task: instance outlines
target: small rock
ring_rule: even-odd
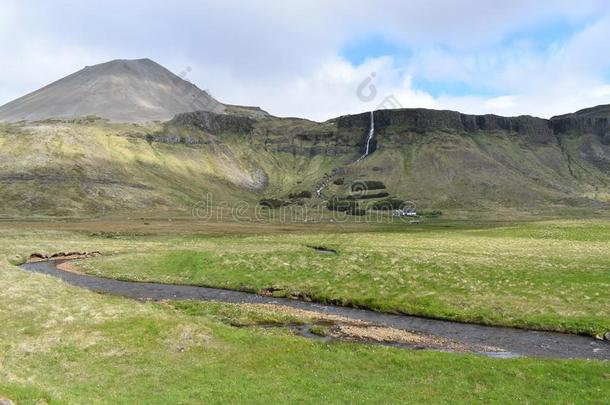
[[[0,405],[14,405],[14,404],[11,400],[3,398],[0,398]]]
[[[609,331],[605,333],[604,338],[605,340],[610,341],[610,331]]]

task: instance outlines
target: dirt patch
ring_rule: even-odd
[[[460,352],[502,352],[503,350],[495,347],[483,346],[472,346],[436,336],[423,334],[392,328],[367,324],[363,325],[349,325],[341,324],[329,329],[327,335],[337,339],[346,340],[385,343],[396,343],[404,345]]]
[[[315,325],[324,325],[324,336],[340,340],[359,342],[369,342],[394,344],[459,352],[503,352],[501,348],[479,345],[467,345],[448,339],[436,336],[376,325],[369,322],[355,320],[345,317],[277,305],[261,304],[243,304],[245,307],[293,316],[299,318],[304,319],[309,323]]]
[[[80,272],[74,264],[70,262],[65,262],[58,264],[56,267],[60,270],[75,274],[82,275],[86,274],[81,272]]]
[[[69,260],[82,259],[96,257],[101,256],[101,253],[99,251],[87,252],[78,252],[72,251],[70,252],[60,252],[54,253],[49,255],[41,253],[33,253],[27,258],[27,263],[33,263],[45,261],[58,260]]]
[[[370,325],[369,323],[348,318],[336,315],[319,313],[320,312],[311,311],[285,306],[273,304],[242,304],[244,307],[256,310],[264,310],[269,312],[278,313],[305,319],[311,323],[329,323],[331,324],[340,323],[352,325]]]
[[[267,288],[264,288],[259,291],[259,295],[268,297],[272,297],[276,292],[284,291],[284,289],[280,288],[271,287]]]

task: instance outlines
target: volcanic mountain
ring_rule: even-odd
[[[92,115],[118,122],[140,122],[171,119],[175,114],[201,110],[223,113],[225,106],[191,83],[179,77],[160,65],[149,59],[117,60],[88,67],[0,107],[0,121],[14,122],[21,121],[34,121],[52,118],[59,119],[71,119]]]

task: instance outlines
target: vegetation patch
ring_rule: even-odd
[[[303,191],[292,193],[289,194],[289,198],[292,199],[298,199],[302,198],[307,199],[312,198],[312,192],[310,191],[305,190]]]
[[[381,181],[373,180],[363,180],[352,183],[351,188],[351,192],[362,192],[368,190],[381,190],[386,188],[385,184]]]
[[[353,196],[353,198],[358,199],[375,199],[387,197],[390,195],[388,192],[379,192],[375,193],[369,193],[357,194]]]

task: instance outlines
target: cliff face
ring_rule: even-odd
[[[197,112],[185,113],[176,115],[172,120],[167,123],[166,127],[171,128],[183,128],[200,130],[204,132],[216,135],[223,133],[236,133],[240,134],[249,132],[253,129],[254,121],[252,118],[244,116],[224,114],[218,114],[206,111],[195,111]]]
[[[556,133],[577,133],[594,134],[600,136],[603,144],[610,145],[610,105],[604,105],[582,110],[575,113],[558,116],[551,118],[551,126]]]
[[[531,137],[535,137],[541,140],[546,139],[551,140],[553,136],[553,131],[548,120],[529,116],[505,117],[494,115],[468,115],[453,111],[447,111],[423,109],[401,109],[399,110],[380,110],[374,112],[376,129],[382,130],[392,126],[400,127],[406,131],[421,133],[437,131],[444,131],[469,132],[502,130],[512,132]],[[334,120],[339,128],[352,129],[357,128],[361,129],[370,126],[369,112],[363,114],[344,116]]]
[[[187,129],[214,135],[230,134],[242,134],[250,144],[272,152],[282,152],[305,156],[324,155],[328,156],[355,155],[362,153],[371,123],[370,112],[343,116],[321,123],[291,118],[279,118],[268,116],[259,118],[229,114],[219,114],[203,111],[180,114],[166,124],[167,133],[151,136],[152,140],[157,142],[190,144],[205,142],[196,136],[175,135],[176,130]],[[599,136],[603,145],[610,145],[610,106],[601,106],[546,120],[530,116],[505,117],[494,115],[472,115],[451,111],[422,109],[379,110],[374,112],[375,136],[371,145],[374,151],[378,146],[386,147],[411,143],[415,137],[433,133],[471,134],[485,132],[501,132],[518,137],[527,143],[535,145],[557,144],[564,134],[591,134]]]
[[[149,135],[148,139],[153,142],[166,143],[201,144],[210,142],[206,134],[214,135],[219,142],[229,135],[237,135],[254,148],[270,152],[288,153],[297,156],[303,156],[312,157],[320,155],[327,156],[336,156],[357,154],[361,148],[362,142],[362,137],[358,130],[339,130],[336,125],[328,123],[318,123],[302,119],[290,118],[279,118],[267,116],[256,118],[246,116],[199,111],[197,112],[180,114],[165,124],[163,132]]]
[[[529,142],[540,144],[553,143],[557,141],[557,136],[568,134],[590,134],[599,136],[603,145],[610,145],[610,105],[605,105],[583,110],[570,114],[554,117],[549,120],[528,116],[506,117],[494,115],[470,115],[452,111],[421,109],[380,110],[374,112],[376,130],[382,137],[386,129],[393,127],[395,132],[422,134],[439,131],[463,133],[472,133],[482,131],[504,131],[520,135]],[[330,121],[336,124],[339,129],[364,131],[370,126],[370,113],[361,114],[343,116]]]

